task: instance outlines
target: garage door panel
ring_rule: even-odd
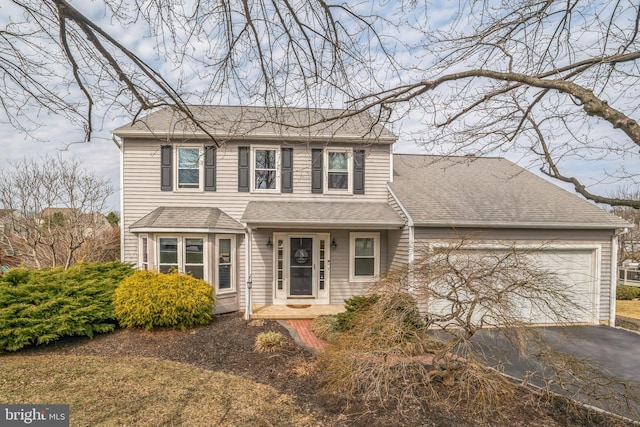
[[[595,249],[566,250],[554,249],[528,253],[523,248],[523,269],[527,265],[532,265],[539,269],[550,273],[551,278],[549,288],[554,286],[552,279],[557,280],[561,291],[567,300],[550,301],[546,299],[533,299],[528,295],[519,296],[515,294],[509,294],[511,311],[507,315],[524,322],[538,324],[553,324],[566,321],[580,323],[597,323],[597,286]],[[507,253],[507,251],[467,249],[459,258],[464,268],[473,268],[474,263],[493,262]],[[497,324],[505,321],[503,310],[500,316],[491,316],[493,307],[476,308],[472,319],[474,323]],[[453,303],[444,298],[431,298],[429,302],[429,311],[433,314],[444,316],[451,313],[455,308]],[[441,295],[446,294],[448,283],[432,284],[432,288],[439,290]],[[458,291],[457,298],[471,300],[474,295]],[[475,262],[468,259],[474,258]]]

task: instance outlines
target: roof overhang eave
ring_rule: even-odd
[[[211,140],[212,137],[227,141],[241,141],[257,139],[263,141],[293,141],[297,142],[306,141],[312,141],[325,142],[333,140],[340,142],[361,142],[361,143],[374,141],[378,143],[394,144],[398,138],[394,136],[364,137],[360,135],[286,135],[260,134],[256,133],[240,135],[230,135],[226,133],[220,134],[191,133],[169,132],[155,132],[135,130],[111,131],[112,134],[121,138],[160,139],[198,139]]]
[[[405,223],[397,222],[387,222],[383,221],[375,222],[349,221],[325,221],[321,222],[311,221],[286,221],[288,222],[278,221],[250,220],[242,220],[242,222],[253,229],[267,228],[274,229],[285,229],[289,228],[308,229],[320,229],[324,230],[331,229],[348,229],[371,230],[399,229],[403,227]]]
[[[141,233],[187,233],[208,234],[212,233],[229,234],[243,234],[245,229],[219,228],[200,228],[196,227],[192,228],[180,227],[129,227],[130,232],[138,234]]]
[[[501,229],[507,228],[510,229],[560,229],[583,230],[612,230],[628,228],[629,224],[619,223],[612,224],[590,223],[559,223],[519,222],[447,222],[425,221],[417,221],[413,224],[417,227],[440,228],[478,228]]]

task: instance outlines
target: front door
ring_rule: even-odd
[[[274,249],[274,268],[273,272],[274,282],[273,292],[274,297],[273,304],[295,304],[301,299],[313,299],[313,304],[329,304],[330,298],[330,249],[329,242],[331,236],[327,233],[273,233],[272,238]]]
[[[294,297],[313,297],[314,262],[313,251],[313,238],[307,237],[295,237],[290,238],[289,283],[289,296]]]

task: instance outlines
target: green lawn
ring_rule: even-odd
[[[616,300],[616,315],[632,318],[640,320],[640,300]]]
[[[0,378],[0,403],[57,403],[70,405],[71,426],[113,426],[117,425],[138,426],[182,425],[195,426],[267,426],[271,425],[304,426],[319,425],[316,421],[298,407],[290,396],[281,394],[271,387],[234,376],[173,362],[147,358],[71,356],[0,356],[3,374]]]

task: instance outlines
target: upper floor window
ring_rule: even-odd
[[[253,147],[253,189],[257,191],[268,190],[279,191],[279,177],[280,173],[279,169],[280,159],[279,150],[271,147]]]
[[[325,163],[326,167],[325,180],[326,191],[331,192],[333,191],[351,193],[351,185],[352,163],[351,159],[352,155],[351,150],[326,150],[325,155],[326,159]]]
[[[164,145],[161,148],[160,191],[188,190],[189,189],[193,190],[216,191],[216,151],[217,147],[197,145],[175,147],[171,145]]]
[[[201,156],[200,149],[196,147],[184,148],[180,146],[177,150],[177,162],[178,166],[177,171],[177,188],[200,188],[201,164],[200,158]]]

